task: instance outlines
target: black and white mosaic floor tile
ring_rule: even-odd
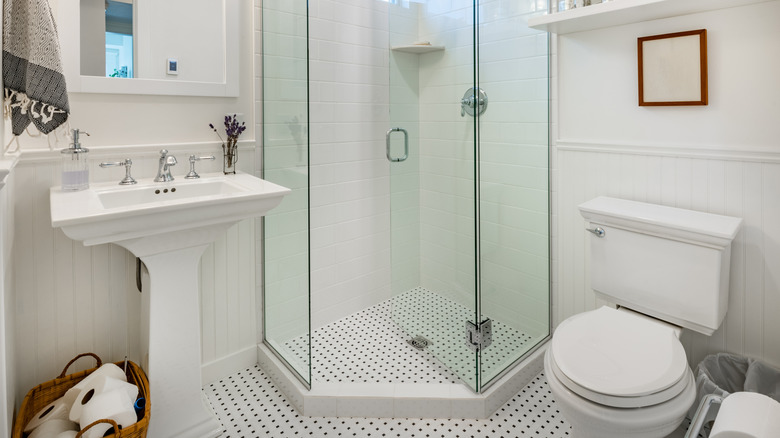
[[[452,383],[459,382],[457,376],[451,372],[429,352],[417,350],[404,341],[410,337],[391,319],[392,300],[388,300],[313,331],[312,336],[312,371],[314,380],[322,382],[380,383]],[[308,347],[306,337],[299,337],[285,343],[284,346],[290,355],[300,361],[307,361]]]
[[[285,437],[347,437],[450,438],[473,437],[505,438],[522,437],[570,437],[570,428],[557,411],[544,376],[540,374],[531,383],[488,419],[481,420],[465,419],[394,419],[362,418],[329,418],[305,417],[298,414],[259,366],[254,366],[207,386],[203,390],[225,430],[224,438]]]
[[[474,319],[473,312],[466,307],[424,288],[417,288],[313,331],[312,336],[313,377],[315,381],[361,383],[457,383],[459,374],[471,383],[474,378],[474,352],[468,348],[465,339],[465,321]],[[533,338],[499,321],[493,320],[493,344],[483,352],[482,361],[483,376],[491,376],[501,371],[532,345]],[[302,336],[284,343],[287,358],[305,364],[308,360],[308,337]],[[405,341],[419,334],[433,342],[427,350],[419,351]]]

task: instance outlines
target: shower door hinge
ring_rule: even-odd
[[[492,322],[490,319],[486,319],[478,324],[476,324],[470,321],[466,321],[466,340],[470,348],[474,351],[481,351],[491,345],[492,341]]]

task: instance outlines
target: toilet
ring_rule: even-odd
[[[587,224],[590,253],[590,283],[598,298],[611,304],[569,317],[557,327],[545,356],[544,369],[553,396],[563,417],[572,425],[574,438],[609,437],[656,438],[665,437],[678,428],[696,397],[695,380],[679,337],[684,328],[710,336],[720,325],[727,310],[731,243],[740,228],[742,219],[608,197],[599,197],[579,205],[579,209]]]

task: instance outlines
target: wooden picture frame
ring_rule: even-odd
[[[638,94],[639,106],[669,106],[708,105],[707,58],[706,29],[688,31],[643,37],[638,38]]]

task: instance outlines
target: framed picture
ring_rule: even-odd
[[[638,38],[638,97],[640,106],[663,106],[708,105],[706,29],[690,31],[643,37]]]

